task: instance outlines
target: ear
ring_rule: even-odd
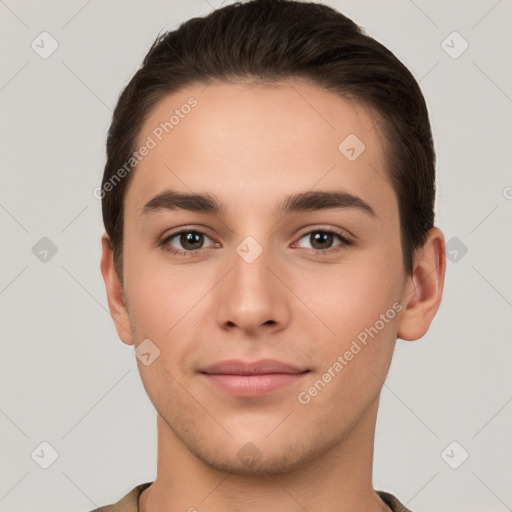
[[[402,298],[402,303],[404,307],[398,322],[398,337],[404,340],[412,341],[420,338],[426,334],[434,317],[438,310],[442,297],[446,266],[445,241],[443,233],[437,228],[432,228],[423,247],[417,250],[415,254],[412,274],[408,277]]]
[[[123,286],[114,266],[112,244],[109,236],[105,233],[101,237],[102,249],[102,255],[100,267],[105,284],[110,313],[113,320],[119,337],[126,345],[134,345],[133,335],[125,300]]]

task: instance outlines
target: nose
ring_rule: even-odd
[[[268,249],[264,249],[254,260],[247,258],[243,252],[235,253],[232,260],[232,267],[230,271],[222,281],[222,285],[217,292],[218,307],[217,311],[219,325],[226,330],[240,330],[247,334],[256,334],[260,331],[267,334],[283,330],[290,322],[290,310],[289,306],[290,294],[279,275],[279,271],[275,264],[273,266]]]

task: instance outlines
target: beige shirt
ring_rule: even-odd
[[[139,510],[138,504],[140,494],[154,482],[147,482],[137,486],[134,488],[120,500],[114,504],[105,506],[95,509],[90,512],[138,512]],[[378,494],[385,503],[390,507],[393,512],[412,512],[404,506],[396,497],[389,493],[382,491],[377,491]]]

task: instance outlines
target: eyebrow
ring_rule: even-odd
[[[376,213],[370,205],[359,197],[344,191],[330,191],[310,191],[298,193],[289,196],[278,206],[276,213],[282,215],[310,211],[336,208],[345,209],[352,208],[357,209],[372,217],[376,217]],[[142,209],[141,217],[157,211],[181,209],[201,213],[223,216],[227,211],[227,206],[214,195],[207,193],[184,193],[169,189],[153,197]]]

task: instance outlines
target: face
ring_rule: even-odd
[[[342,444],[378,398],[394,349],[402,306],[409,290],[403,268],[397,198],[386,176],[384,139],[370,110],[320,88],[295,81],[271,86],[221,84],[189,87],[162,100],[150,114],[140,134],[137,147],[145,144],[151,148],[138,164],[126,193],[124,210],[123,287],[130,323],[121,338],[137,346],[145,339],[148,365],[137,359],[144,387],[169,432],[200,459],[215,467],[244,474],[291,470]],[[172,128],[161,128],[173,113]]]

